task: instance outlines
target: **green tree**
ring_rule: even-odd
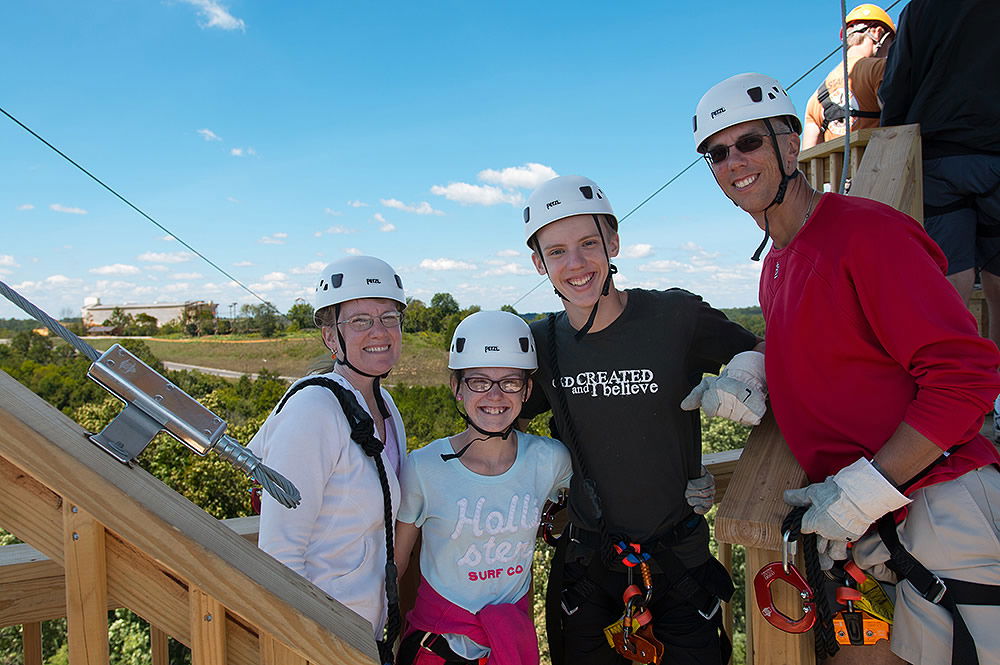
[[[314,309],[311,304],[304,302],[299,302],[292,305],[286,315],[290,322],[299,329],[306,329],[315,327],[314,322]]]

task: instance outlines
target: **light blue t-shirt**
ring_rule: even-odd
[[[454,452],[448,439],[438,439],[407,456],[401,478],[402,499],[397,518],[402,522],[414,524],[422,530],[420,561],[421,573],[439,595],[474,614],[488,604],[514,603],[528,591],[533,553],[541,510],[546,499],[556,499],[559,488],[567,487],[572,472],[569,451],[558,441],[517,431],[517,457],[509,470],[497,476],[480,475],[465,467],[459,458],[444,462],[440,455]],[[483,441],[472,445],[489,445]]]

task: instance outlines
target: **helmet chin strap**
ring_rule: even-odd
[[[610,262],[610,257],[598,214],[592,215],[599,235],[601,239],[602,245],[606,260],[608,262],[609,270],[602,286],[601,295],[595,303],[586,322],[582,328],[574,334],[574,340],[579,341],[589,332],[593,325],[597,315],[601,297],[606,297],[609,293],[613,275],[618,272],[617,267]],[[548,270],[543,253],[536,240],[537,253],[548,275]],[[569,301],[569,298],[560,293],[559,290],[553,287],[554,293],[564,301]]]
[[[777,141],[776,135],[771,122],[769,118],[764,118],[763,121],[768,131],[782,177],[773,201],[764,209],[765,228],[764,226],[764,237],[754,253],[751,257],[751,261],[760,261],[760,256],[770,238],[769,228],[768,211],[773,206],[779,205],[783,202],[787,189],[788,184],[798,175],[799,171],[793,167],[792,174],[786,174]]]
[[[381,416],[385,419],[390,418],[391,414],[381,394],[380,380],[387,377],[390,372],[378,375],[365,372],[351,363],[347,357],[347,347],[339,327],[339,323],[334,323],[342,353],[337,355],[335,359],[335,364],[341,364],[346,366],[356,373],[366,377],[372,378],[373,394]],[[340,303],[334,305],[335,319],[339,320],[340,312]]]
[[[467,425],[484,436],[481,438],[476,438],[465,445],[462,449],[455,453],[440,455],[443,461],[461,458],[473,443],[498,437],[503,440],[506,441],[514,430],[519,413],[506,428],[500,431],[489,431],[482,428],[472,421],[467,413],[458,408],[457,399],[454,405],[455,410]]]

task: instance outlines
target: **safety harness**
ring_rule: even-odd
[[[554,665],[565,664],[562,613],[573,614],[586,599],[599,589],[597,582],[605,571],[618,563],[625,565],[630,580],[623,596],[625,610],[622,619],[605,629],[609,642],[623,656],[640,662],[659,663],[663,646],[652,635],[651,618],[647,607],[652,596],[652,576],[649,572],[650,561],[655,561],[670,589],[693,605],[706,620],[713,622],[719,632],[723,662],[728,662],[733,649],[722,624],[721,602],[732,598],[733,586],[728,574],[718,561],[711,557],[708,564],[714,563],[716,576],[726,581],[710,589],[694,579],[672,548],[695,532],[705,518],[692,513],[661,538],[645,543],[635,543],[626,535],[610,533],[604,516],[598,489],[584,461],[571,411],[564,390],[557,389],[558,406],[565,417],[566,431],[561,433],[574,461],[598,522],[599,533],[581,529],[571,523],[559,539],[554,556],[546,601],[546,621],[551,659]],[[572,586],[564,589],[564,567],[567,548],[571,540],[594,550],[586,574]],[[556,336],[556,315],[549,315],[547,323],[549,361],[553,377],[560,376]],[[635,567],[640,569],[646,589],[644,600],[633,590],[632,575]],[[620,622],[621,628],[614,636],[615,628]]]
[[[817,100],[822,107],[823,111],[823,119],[820,127],[821,135],[824,135],[828,129],[830,124],[835,121],[843,121],[846,117],[844,106],[836,103],[831,99],[831,94],[826,82],[824,81],[818,88],[816,92]],[[880,110],[868,111],[851,108],[848,114],[853,118],[861,118],[880,119]]]
[[[324,387],[333,393],[347,419],[351,432],[351,439],[361,447],[365,454],[374,460],[382,490],[386,549],[385,580],[385,590],[387,602],[387,618],[384,639],[377,641],[381,664],[390,665],[394,662],[392,649],[400,631],[401,624],[396,566],[394,562],[393,520],[390,488],[384,462],[381,455],[385,444],[377,438],[373,419],[359,403],[354,393],[332,379],[320,376],[302,380],[288,391],[275,409],[275,414],[279,413],[290,398],[304,388],[312,386]],[[376,394],[380,392],[376,383]]]

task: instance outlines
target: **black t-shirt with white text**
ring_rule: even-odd
[[[567,423],[554,385],[561,385],[572,418],[581,455],[600,498],[609,532],[624,534],[634,542],[647,542],[665,535],[691,511],[683,495],[688,479],[699,475],[701,454],[700,411],[682,411],[679,403],[700,382],[703,373],[715,373],[736,354],[754,348],[756,337],[690,292],[672,288],[666,291],[630,290],[624,311],[610,326],[577,339],[564,311],[556,315],[555,334],[561,380],[553,381],[549,322],[545,318],[531,324],[540,366],[534,377],[534,389],[521,414],[528,419],[552,407],[559,436],[572,450]],[[574,475],[571,483],[569,506],[571,521],[583,529],[600,531],[592,503],[585,494],[581,472],[574,457]],[[702,528],[673,550],[689,567],[701,564],[707,557],[707,528]]]

